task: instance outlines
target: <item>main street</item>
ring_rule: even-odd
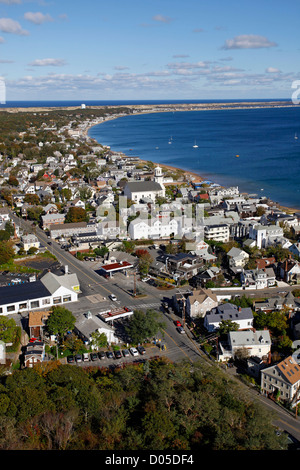
[[[193,339],[188,329],[186,334],[180,334],[175,325],[176,316],[174,312],[166,313],[161,307],[162,301],[171,300],[175,290],[165,291],[159,291],[154,287],[139,281],[135,281],[133,276],[116,275],[111,279],[106,279],[98,274],[85,261],[80,261],[67,251],[63,250],[57,242],[48,239],[47,235],[38,227],[34,226],[29,222],[18,217],[11,212],[11,219],[28,233],[34,232],[42,245],[46,246],[56,257],[62,266],[68,266],[68,271],[76,273],[80,284],[81,293],[77,304],[70,304],[70,308],[76,317],[88,311],[95,313],[113,306],[126,306],[132,309],[154,309],[160,313],[165,325],[164,332],[158,336],[156,347],[151,348],[155,355],[159,350],[159,355],[168,357],[172,361],[188,360],[192,363],[204,360],[207,364],[214,364],[206,356]],[[300,421],[270,400],[246,386],[244,386],[252,400],[260,402],[267,409],[275,414],[273,424],[294,436],[300,441]],[[241,295],[246,294],[252,297],[268,297],[283,291],[287,292],[291,290],[290,286],[279,287],[257,291],[225,290],[228,295]],[[139,286],[143,296],[138,298],[132,295],[134,282]],[[235,376],[235,370],[228,369],[227,372],[234,380],[238,380],[238,376]],[[117,298],[117,302],[110,302],[108,296],[113,293]],[[214,292],[218,295],[224,295],[224,290]],[[165,350],[161,351],[158,346],[165,344]],[[182,292],[186,289],[182,288]]]

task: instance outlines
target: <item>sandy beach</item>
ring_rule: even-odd
[[[206,180],[199,173],[185,170],[177,167],[160,163],[155,162],[151,160],[152,164],[159,166],[164,169],[182,173],[184,177],[184,181],[179,182],[175,181],[172,183],[166,183],[167,185],[184,184],[188,182],[200,182]],[[278,209],[289,214],[300,213],[300,209],[287,207],[279,204],[281,203],[271,201]],[[109,120],[117,119],[120,117],[124,117],[124,115],[119,116],[115,116],[106,118],[105,120],[95,124],[89,126],[82,131],[83,136],[88,136],[89,130],[93,127]],[[147,161],[137,157],[142,164],[147,164]],[[136,113],[134,115],[144,114],[148,114],[150,111],[146,112],[144,108],[144,112]],[[220,109],[222,108],[210,107],[204,110],[214,109]],[[233,105],[228,103],[228,107],[226,109],[234,109],[229,107]],[[243,192],[243,196],[248,196],[248,192]],[[289,105],[282,105],[279,107],[289,107]],[[161,110],[159,111],[151,111],[153,112],[162,112]],[[242,107],[238,109],[246,109]],[[202,106],[203,111],[205,106]],[[214,182],[218,185],[217,181]],[[239,105],[243,105],[240,102]],[[256,107],[262,107],[261,105]],[[221,184],[220,187],[224,187]],[[273,106],[267,106],[270,107],[275,107]],[[267,196],[265,197],[270,200]],[[250,103],[253,105],[255,103]],[[100,142],[96,141],[98,144]],[[125,157],[128,156],[124,154]],[[183,111],[183,109],[180,110]],[[187,111],[187,109],[184,110]]]

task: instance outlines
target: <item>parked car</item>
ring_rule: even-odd
[[[181,334],[185,334],[185,331],[183,327],[181,326],[177,328],[178,332]]]
[[[175,321],[175,325],[178,327],[182,327],[181,322],[179,321]]]
[[[146,352],[145,348],[142,346],[138,346],[137,348],[138,352],[142,355],[144,355]]]
[[[135,347],[131,347],[133,348],[129,348],[131,349],[129,350],[133,357],[134,356],[138,356],[138,351]]]
[[[169,309],[169,304],[167,302],[163,302],[163,307],[168,313]]]
[[[91,353],[90,356],[92,361],[98,360],[97,359],[98,357],[96,353]]]
[[[107,351],[106,354],[107,358],[109,359],[113,359],[113,353],[111,351]]]
[[[117,297],[113,294],[112,294],[110,295],[109,296],[110,300],[115,301],[117,301]]]
[[[129,357],[130,353],[129,353],[128,349],[124,349],[122,352],[124,357]]]
[[[146,282],[150,280],[152,278],[148,277],[145,277],[141,279],[143,281],[141,282]]]
[[[120,350],[116,350],[114,354],[115,354],[115,358],[118,359],[122,358],[122,354]]]
[[[99,355],[100,360],[106,359],[105,358],[106,356],[104,352],[102,351],[100,351],[98,355]]]
[[[74,356],[70,355],[71,356],[67,356],[67,362],[70,363],[74,363],[75,361],[75,360]]]
[[[83,361],[86,362],[90,360],[89,355],[88,353],[83,353]]]
[[[82,355],[80,354],[76,354],[75,357],[75,359],[77,363],[82,362]]]

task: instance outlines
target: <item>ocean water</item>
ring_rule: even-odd
[[[264,195],[283,205],[300,210],[300,107],[295,106],[288,108],[235,109],[181,112],[168,112],[127,116],[105,122],[89,129],[89,135],[100,143],[107,145],[114,151],[137,156],[141,159],[174,166],[182,169],[196,172],[207,180],[226,186],[238,185],[241,191],[260,196]],[[192,148],[196,142],[199,148]]]
[[[8,101],[4,104],[0,104],[0,109],[19,107],[25,108],[28,107],[68,107],[81,106],[81,104],[86,104],[86,106],[107,106],[130,105],[135,105],[139,104],[143,105],[152,104],[167,104],[202,103],[214,103],[243,102],[252,102],[285,101],[289,101],[291,98],[282,99],[258,99],[254,100],[248,99],[238,100],[234,99],[220,100],[83,100],[39,100],[31,101],[27,100],[19,101]]]

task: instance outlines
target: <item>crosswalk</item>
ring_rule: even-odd
[[[162,304],[159,302],[154,303],[138,303],[126,306],[132,310],[139,309],[144,309],[159,308],[161,305]]]

